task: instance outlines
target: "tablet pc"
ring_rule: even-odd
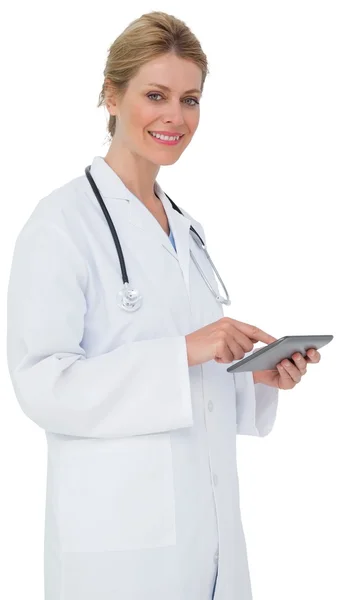
[[[226,370],[233,373],[251,371],[274,369],[278,363],[285,359],[290,359],[294,353],[299,352],[305,357],[307,350],[311,348],[318,349],[326,345],[333,339],[333,335],[300,335],[298,336],[285,336],[279,339],[274,342],[254,351],[250,356],[237,361]]]

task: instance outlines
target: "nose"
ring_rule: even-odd
[[[170,122],[177,126],[182,126],[185,121],[183,113],[183,105],[179,102],[175,101],[170,103],[165,110],[163,117],[164,123],[168,123]]]

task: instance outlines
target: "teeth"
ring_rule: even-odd
[[[171,141],[180,139],[181,136],[167,136],[165,135],[152,132],[148,132],[154,137],[156,137],[163,140]]]

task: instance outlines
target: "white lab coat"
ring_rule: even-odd
[[[135,312],[127,313],[115,304],[122,282],[118,257],[106,219],[84,173],[41,199],[19,234],[15,246],[8,290],[8,365],[16,396],[24,413],[46,432],[48,455],[45,533],[45,600],[211,600],[218,566],[215,600],[251,600],[251,592],[246,549],[240,513],[236,453],[236,433],[265,437],[272,429],[276,416],[279,391],[261,384],[254,385],[251,373],[227,374],[227,365],[211,361],[188,368],[185,335],[224,316],[223,310],[203,281],[189,254],[190,249],[217,292],[217,282],[208,261],[189,233],[190,222],[205,240],[203,227],[183,209],[184,217],[174,210],[157,181],[154,188],[165,208],[178,252],[151,212],[126,187],[101,156],[95,156],[90,170],[107,206],[121,242],[130,281],[143,294],[143,305]]]

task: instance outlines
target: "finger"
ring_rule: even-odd
[[[305,374],[307,371],[307,362],[301,353],[295,353],[292,357],[297,367],[301,373],[301,374]]]
[[[307,352],[308,362],[316,363],[320,361],[321,357],[320,353],[314,349],[312,348],[310,349],[308,349]]]
[[[289,361],[289,360],[286,359],[280,363],[282,366],[287,372],[293,380],[297,383],[301,381],[301,374],[298,368]]]
[[[243,349],[238,340],[234,338],[231,338],[226,342],[225,347],[226,358],[228,359],[229,357],[229,353],[231,353],[232,357],[231,361],[238,360],[242,358],[243,358],[246,351],[246,350]],[[249,341],[247,338],[248,343],[249,345]]]
[[[243,333],[248,336],[251,340],[256,342],[259,341],[268,344],[275,342],[278,339],[274,337],[255,326],[236,320],[232,319],[233,324],[237,328]]]
[[[253,348],[254,344],[250,338],[239,330],[238,328],[234,328],[234,338],[239,345],[244,351],[245,352],[249,352],[254,349]]]
[[[283,389],[288,389],[292,387],[292,383],[293,381],[290,375],[284,367],[279,363],[276,366],[283,384]]]

